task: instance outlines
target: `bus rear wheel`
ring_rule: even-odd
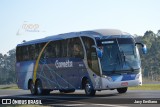
[[[34,86],[33,81],[31,81],[29,86],[31,94],[34,95],[36,94],[35,85]]]
[[[36,94],[39,95],[46,95],[51,94],[49,93],[53,90],[47,89],[43,89],[42,84],[43,83],[39,80],[37,80],[36,82],[36,86],[35,89],[36,87],[35,91],[36,89]]]
[[[118,93],[126,93],[128,88],[129,87],[126,87],[122,88],[117,88]]]
[[[85,85],[84,89],[85,87],[85,92],[87,96],[94,96],[96,92],[96,90],[94,90],[90,82],[88,81],[90,80],[86,80]]]
[[[36,88],[35,86],[36,90],[36,94],[38,95],[42,95],[43,91],[42,86],[42,82],[39,80],[37,80],[36,83]]]

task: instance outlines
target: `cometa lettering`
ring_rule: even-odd
[[[59,62],[57,59],[55,62],[55,67],[58,68],[64,68],[73,67],[73,62],[68,60],[67,60],[64,62]]]

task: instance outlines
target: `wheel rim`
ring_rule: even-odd
[[[91,86],[88,82],[86,85],[86,88],[85,89],[87,94],[90,94],[91,92]]]
[[[40,82],[38,82],[37,87],[37,93],[38,95],[42,94],[42,88]]]
[[[35,88],[34,84],[31,84],[30,88],[31,94],[35,94]]]

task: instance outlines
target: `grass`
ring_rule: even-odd
[[[19,89],[16,84],[11,84],[13,85],[4,85],[0,86],[0,89]]]
[[[130,87],[129,86],[129,90],[160,90],[160,84],[143,84],[142,86]]]

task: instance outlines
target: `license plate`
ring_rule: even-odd
[[[122,81],[121,86],[128,86],[128,82],[123,82]]]

